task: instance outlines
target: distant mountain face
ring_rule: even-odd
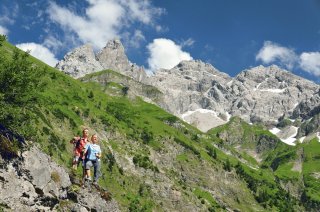
[[[131,77],[136,80],[140,82],[145,82],[146,76],[144,69],[129,61],[126,55],[122,44],[119,40],[115,39],[108,42],[105,47],[95,54],[91,45],[87,44],[83,46],[79,47],[68,53],[65,56],[56,66],[56,68],[75,78],[79,78],[91,73],[97,72],[102,70],[109,69],[114,70]]]
[[[238,116],[250,123],[254,123],[261,122],[270,126],[276,126],[279,120],[286,118],[307,120],[319,112],[320,108],[320,86],[312,82],[295,75],[274,65],[268,67],[260,66],[243,71],[233,78],[213,67],[211,64],[205,63],[199,60],[183,61],[173,68],[168,70],[164,69],[158,70],[153,76],[147,77],[143,69],[130,62],[125,54],[124,48],[119,40],[111,40],[101,51],[95,55],[91,47],[87,45],[81,47],[66,55],[64,59],[57,64],[57,68],[67,73],[76,78],[104,69],[112,69],[132,78],[137,81],[154,86],[164,94],[160,101],[156,103],[171,113],[196,126],[204,132],[212,128],[227,122],[231,116]]]
[[[159,70],[151,79],[151,83],[166,94],[167,110],[177,115],[190,122],[201,126],[201,122],[207,122],[208,116],[212,123],[207,123],[202,130],[205,131],[219,124],[227,121],[229,116],[239,116],[249,123],[254,122],[262,122],[271,125],[276,125],[281,118],[300,118],[307,119],[312,117],[312,111],[316,110],[320,105],[319,90],[320,86],[312,82],[299,77],[276,66],[265,67],[259,66],[242,72],[233,78],[219,71],[210,65],[199,61],[183,61],[171,70]]]

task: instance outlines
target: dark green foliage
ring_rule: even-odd
[[[133,157],[133,163],[138,166],[143,168],[153,170],[151,171],[159,172],[159,169],[155,166],[153,165],[148,156],[137,155]]]
[[[142,184],[140,184],[138,193],[140,197],[141,195],[142,197],[145,196],[149,195],[151,191],[151,189],[150,185]]]
[[[5,35],[0,35],[0,47],[4,45],[2,44],[7,40],[7,36]]]
[[[191,139],[192,140],[197,142],[198,140],[199,142],[199,138],[198,134],[192,134]]]
[[[116,162],[114,156],[111,151],[108,151],[106,154],[105,161],[108,166],[109,173],[110,172],[112,172],[112,169]],[[123,173],[123,170],[122,171]]]
[[[238,163],[235,167],[236,169],[236,173],[247,183],[248,187],[254,194],[256,199],[262,206],[267,207],[271,207],[275,206],[276,207],[281,211],[294,211],[294,206],[297,205],[296,200],[292,197],[284,190],[283,190],[279,184],[274,184],[267,182],[262,179],[256,178],[243,168],[243,167],[239,161]]]
[[[40,90],[42,85],[38,79],[45,69],[43,67],[33,66],[29,60],[29,54],[22,52],[15,47],[12,56],[6,59],[1,53],[0,56],[0,106],[1,110],[0,117],[0,123],[6,126],[10,126],[10,128],[28,137],[29,137],[35,132],[30,129],[26,129],[26,126],[31,124],[34,117],[32,111],[33,107],[37,102],[37,91]]]
[[[94,97],[94,95],[92,89],[89,93],[88,98],[93,99]]]
[[[217,154],[216,149],[211,146],[206,146],[206,148],[208,155],[212,157],[213,159],[217,159]]]
[[[177,122],[179,119],[175,116],[168,116],[164,117],[160,117],[159,119],[163,121],[171,126],[173,126],[173,124]]]
[[[14,139],[15,140],[10,140],[4,136],[0,134],[0,154],[3,159],[11,159],[17,157],[18,157],[18,152],[21,147],[18,141]]]
[[[299,136],[306,136],[317,131],[319,129],[320,123],[320,114],[315,115],[310,121],[308,121],[305,122],[300,126],[299,131]]]
[[[231,171],[231,165],[229,159],[229,157],[224,164],[224,169],[229,172]]]
[[[144,127],[142,131],[141,136],[140,136],[144,144],[148,144],[153,138],[153,134],[152,131],[148,130],[148,128]]]
[[[278,128],[284,128],[284,127],[292,125],[292,122],[288,119],[283,119],[279,121],[277,125]]]
[[[129,210],[131,212],[143,212],[148,211],[148,209],[147,205],[143,205],[140,200],[139,197],[134,198],[131,202],[130,201]]]
[[[32,102],[33,102],[37,99],[34,95],[35,91],[39,88],[40,83],[37,75],[41,74],[41,70],[30,64],[32,63],[28,61],[29,53],[21,53],[16,47],[15,49],[12,58],[8,60],[1,63],[0,70],[0,92],[2,96],[2,99],[5,103],[15,105],[19,105],[20,107],[24,107]]]
[[[129,87],[128,86],[124,86],[124,88],[123,86],[121,90],[124,97],[125,96],[128,94]]]

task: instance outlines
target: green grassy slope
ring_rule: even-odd
[[[81,82],[45,65],[34,58],[28,56],[27,60],[32,62],[35,71],[40,73],[34,80],[41,83],[28,97],[32,104],[26,104],[23,108],[18,104],[2,98],[0,112],[4,112],[4,108],[12,108],[6,116],[0,117],[0,123],[25,136],[30,140],[39,143],[43,150],[49,154],[55,160],[70,169],[72,146],[68,143],[72,136],[80,134],[82,127],[88,127],[91,134],[97,132],[104,154],[102,161],[102,175],[99,184],[109,190],[120,205],[123,210],[136,211],[151,211],[190,210],[195,209],[203,211],[217,211],[227,209],[235,209],[243,211],[260,211],[301,209],[297,201],[281,188],[277,181],[273,170],[268,168],[277,157],[267,159],[263,170],[251,155],[242,150],[252,150],[256,148],[255,139],[248,139],[259,137],[261,142],[266,142],[271,138],[271,150],[281,149],[281,144],[276,143],[277,139],[262,129],[256,126],[245,125],[241,120],[232,121],[226,125],[204,134],[158,107],[143,101],[139,98],[129,98],[119,93],[110,91],[112,95],[108,95],[109,91],[105,86],[95,82]],[[233,132],[239,124],[245,127],[241,151],[224,144],[223,131]],[[315,180],[309,180],[311,190],[306,190],[304,196],[313,208],[319,194],[313,190],[318,188]],[[317,153],[310,155],[310,169],[303,168],[303,175],[313,177],[316,170],[312,160],[317,160]],[[0,53],[9,60],[15,48],[7,42],[0,49]],[[260,147],[262,158],[268,158],[269,154],[264,143]],[[226,135],[230,142],[238,135]],[[5,67],[0,66],[0,75],[6,71]],[[122,86],[114,82],[113,87]],[[309,146],[303,147],[306,152]],[[78,170],[77,177],[81,176]]]

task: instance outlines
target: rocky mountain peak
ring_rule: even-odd
[[[119,50],[124,52],[124,48],[120,40],[118,39],[115,39],[108,41],[106,45],[103,49],[110,49]]]
[[[97,53],[96,58],[100,63],[103,67],[105,69],[111,69],[122,72],[124,68],[125,69],[128,69],[128,66],[130,66],[129,61],[125,53],[124,47],[120,41],[121,40],[116,39],[114,40],[110,40],[103,49]]]
[[[91,45],[87,44],[80,47],[76,48],[66,55],[56,66],[56,68],[70,75],[75,78],[79,78],[91,73],[97,72],[106,69],[110,69],[133,78],[134,79],[140,82],[146,82],[147,78],[144,68],[130,62],[126,56],[124,47],[119,39],[115,39],[107,42],[106,46],[102,49],[96,54],[95,54]]]
[[[157,76],[162,75],[168,73],[176,76],[180,76],[187,79],[191,79],[200,80],[209,76],[214,77],[216,77],[216,79],[225,80],[230,80],[230,76],[228,74],[221,72],[210,64],[204,62],[200,60],[184,60],[186,61],[181,61],[181,62],[171,69],[162,69],[158,70],[155,74]]]
[[[78,78],[90,73],[92,73],[98,70],[102,70],[103,69],[99,62],[95,60],[95,55],[92,47],[89,43],[79,47],[66,54],[63,59],[57,63],[56,68],[71,76],[75,78]]]

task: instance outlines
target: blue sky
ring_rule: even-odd
[[[143,66],[149,70],[155,71],[159,68],[171,68],[182,60],[197,59],[210,63],[218,69],[233,76],[243,70],[254,66],[275,64],[298,75],[320,83],[320,0],[233,0],[203,0],[199,1],[189,0],[157,0],[153,1],[139,0],[95,0],[71,1],[59,0],[55,1],[43,0],[36,1],[26,0],[1,0],[0,11],[0,34],[7,34],[10,42],[25,50],[30,49],[32,54],[52,65],[63,57],[70,50],[85,43],[91,43],[96,51],[102,48],[109,39],[120,38],[124,45],[128,56],[131,61]]]

